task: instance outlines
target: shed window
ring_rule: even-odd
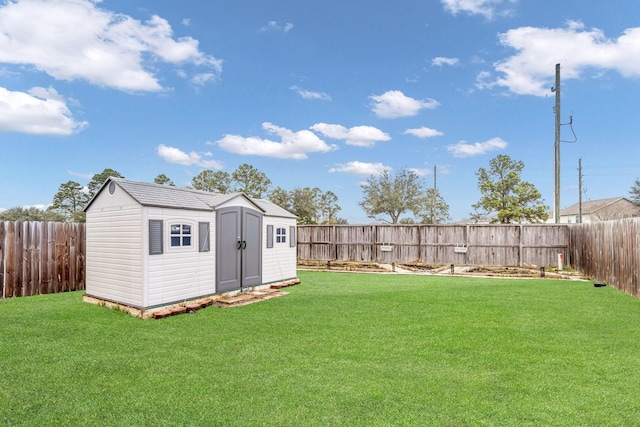
[[[276,231],[276,243],[286,243],[286,228],[282,227],[284,228],[277,228]]]
[[[172,224],[170,230],[170,239],[172,247],[190,247],[192,239],[192,226],[187,224]]]

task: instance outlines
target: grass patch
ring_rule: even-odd
[[[300,271],[301,285],[286,289],[291,295],[229,310],[211,307],[193,314],[146,321],[82,302],[80,292],[4,300],[0,301],[0,425],[125,425],[148,426],[204,425],[355,426],[408,425],[634,425],[640,417],[640,405],[635,397],[640,376],[640,301],[610,288],[595,288],[587,282],[333,273]]]

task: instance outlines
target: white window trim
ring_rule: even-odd
[[[287,228],[283,226],[279,227],[276,227],[275,234],[275,243],[276,245],[287,244]]]
[[[198,247],[197,238],[198,240],[198,226],[194,221],[177,219],[175,220],[165,220],[166,227],[165,231],[166,241],[166,252],[174,252],[197,251]],[[182,225],[188,225],[191,229],[190,238],[191,238],[189,246],[172,246],[172,237],[176,237],[177,235],[171,233],[172,226],[176,225],[180,225],[182,230]],[[181,232],[180,237],[181,244],[184,236]]]

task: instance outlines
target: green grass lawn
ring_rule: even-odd
[[[164,426],[197,425],[351,426],[572,425],[637,425],[640,421],[640,301],[610,288],[594,288],[592,283],[542,279],[524,280],[311,272],[300,271],[301,285],[290,288],[287,296],[241,307],[222,309],[211,307],[192,314],[157,320],[140,320],[110,309],[83,303],[81,292],[0,300],[0,425],[59,426],[63,425]]]

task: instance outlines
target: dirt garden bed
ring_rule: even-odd
[[[582,273],[574,271],[570,269],[566,270],[559,270],[555,267],[546,267],[530,266],[526,267],[492,266],[470,266],[460,273],[464,274],[497,277],[545,277],[559,279],[586,279]]]
[[[335,271],[395,273],[416,274],[438,274],[443,275],[448,274],[491,277],[508,277],[537,278],[544,277],[558,279],[588,279],[579,272],[573,271],[571,269],[559,271],[556,267],[550,266],[542,268],[538,266],[469,266],[457,265],[453,266],[453,272],[451,265],[412,263],[383,264],[367,262],[323,261],[310,261],[298,260],[298,268],[305,270],[330,270]]]
[[[297,265],[298,269],[313,270],[328,270],[345,271],[368,272],[386,272],[390,271],[377,263],[354,262],[334,261],[316,261],[298,260]]]

